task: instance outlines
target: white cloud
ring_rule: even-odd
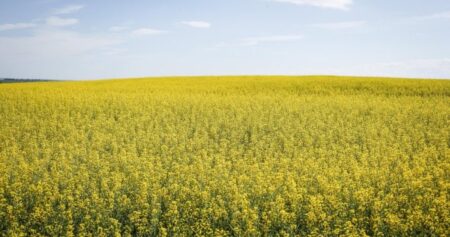
[[[255,37],[250,37],[242,39],[241,41],[242,45],[250,46],[265,43],[285,42],[297,41],[303,39],[303,35],[275,35],[271,36]]]
[[[55,14],[59,15],[68,14],[74,13],[84,8],[84,6],[82,5],[71,5],[58,9],[55,10],[54,13]]]
[[[31,31],[32,35],[20,36],[0,36],[0,51],[3,57],[0,57],[0,72],[4,75],[11,75],[15,77],[32,78],[76,79],[79,78],[100,77],[101,73],[106,73],[111,70],[111,66],[105,66],[101,64],[113,58],[111,53],[118,53],[125,39],[110,34],[86,33],[81,33],[61,28],[54,28],[44,27]],[[25,71],[22,65],[27,65]]]
[[[60,56],[63,57],[74,55],[78,55],[97,50],[105,49],[111,46],[121,43],[120,40],[105,36],[97,35],[86,35],[71,31],[59,30],[50,30],[40,30],[35,32],[33,36],[15,37],[0,37],[0,51],[3,54],[20,58],[25,55],[29,58],[52,58]]]
[[[195,28],[209,28],[211,27],[211,23],[203,21],[182,21],[181,23],[188,26]]]
[[[298,5],[308,5],[317,7],[330,8],[345,10],[348,10],[353,1],[351,0],[272,0],[270,1],[288,3]]]
[[[400,62],[396,62],[382,63],[378,65],[382,67],[402,70],[432,70],[437,71],[435,70],[443,71],[441,70],[448,72],[450,78],[450,59],[448,58],[445,58],[441,59],[423,59],[413,60]]]
[[[161,30],[150,28],[140,28],[133,31],[132,32],[133,35],[136,36],[142,36],[159,35],[167,32]]]
[[[122,55],[127,52],[128,52],[128,49],[124,48],[112,48],[104,52],[104,55],[112,56],[115,55]]]
[[[359,74],[364,75],[394,76],[403,77],[410,77],[433,78],[443,78],[450,79],[450,58],[435,58],[433,59],[420,59],[400,61],[390,62],[375,63],[370,65],[364,65],[358,69],[352,70],[360,72]]]
[[[54,16],[46,19],[46,24],[50,26],[67,26],[76,24],[80,21],[78,19],[74,18],[62,18]]]
[[[0,31],[14,30],[30,28],[36,27],[36,24],[32,23],[16,23],[12,24],[0,24]]]
[[[124,31],[129,29],[129,27],[123,26],[113,26],[109,28],[109,31],[116,32]]]
[[[441,12],[429,15],[423,16],[418,17],[419,20],[424,20],[441,19],[450,19],[450,11],[446,11],[448,12]]]
[[[334,22],[326,23],[312,24],[311,26],[320,28],[325,29],[336,30],[349,29],[361,27],[367,24],[366,23],[365,21],[348,21],[346,22]]]

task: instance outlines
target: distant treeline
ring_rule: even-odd
[[[0,83],[16,83],[33,82],[45,82],[54,81],[56,80],[42,79],[26,79],[10,78],[0,78]]]

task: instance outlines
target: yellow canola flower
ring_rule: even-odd
[[[321,77],[247,76],[243,77],[209,77],[153,78],[74,82],[0,84],[0,236],[450,236],[449,172],[450,168],[450,81],[336,77]]]

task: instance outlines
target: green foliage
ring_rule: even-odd
[[[83,82],[0,84],[0,236],[296,236],[449,236],[450,144],[450,81],[330,77],[275,77],[232,77],[164,78]]]

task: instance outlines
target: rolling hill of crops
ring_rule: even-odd
[[[206,77],[160,78],[72,82],[50,82],[0,85],[0,236],[277,236],[365,236],[450,236],[450,81],[335,77],[248,77]]]

